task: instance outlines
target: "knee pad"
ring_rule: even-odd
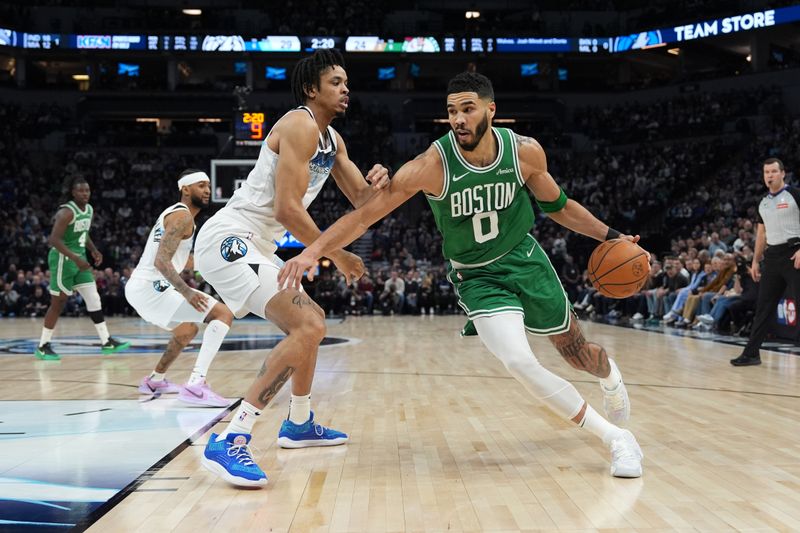
[[[74,288],[79,292],[85,303],[87,311],[91,313],[92,312],[102,310],[101,301],[96,284],[92,283]]]

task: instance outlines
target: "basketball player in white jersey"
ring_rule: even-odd
[[[181,174],[178,181],[181,200],[161,213],[149,234],[143,253],[125,288],[126,299],[144,320],[172,332],[172,336],[164,353],[152,373],[144,378],[138,388],[141,393],[157,396],[164,393],[178,393],[178,399],[187,404],[212,407],[225,407],[230,402],[210,389],[206,381],[207,372],[233,321],[233,315],[226,305],[188,286],[179,275],[186,268],[192,268],[191,251],[195,228],[194,219],[200,211],[210,204],[210,180],[205,172],[190,168]],[[180,388],[167,380],[165,374],[172,363],[198,332],[197,323],[208,322],[193,372],[188,382]]]
[[[198,270],[220,295],[238,318],[250,313],[270,320],[287,334],[268,356],[229,425],[220,435],[212,434],[204,454],[203,465],[230,483],[241,486],[263,486],[268,478],[253,460],[248,447],[254,423],[262,411],[288,380],[292,378],[292,392],[288,418],[279,430],[278,445],[289,448],[338,445],[347,441],[347,434],[317,424],[310,409],[310,395],[318,349],[326,331],[323,310],[303,292],[296,289],[279,291],[277,282],[280,260],[274,255],[277,247],[274,241],[282,237],[286,230],[303,243],[310,245],[321,233],[306,210],[330,176],[355,207],[363,205],[374,192],[388,185],[388,170],[376,164],[365,178],[349,158],[342,138],[330,125],[333,119],[345,114],[349,101],[346,74],[340,52],[333,50],[319,50],[298,63],[292,74],[292,91],[299,106],[278,120],[263,143],[257,162],[243,186],[236,191],[225,207],[208,220],[200,230],[195,247],[195,259]],[[360,277],[365,268],[359,257],[340,249],[328,255],[349,280]]]

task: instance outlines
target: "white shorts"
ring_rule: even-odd
[[[265,319],[265,306],[278,292],[277,275],[283,263],[274,253],[277,247],[243,229],[233,220],[218,213],[205,223],[198,234],[195,244],[194,260],[196,269],[207,282],[211,284],[237,318],[242,318],[250,312]]]
[[[170,331],[182,323],[203,323],[211,309],[217,304],[217,300],[206,294],[199,291],[194,291],[207,296],[209,304],[204,311],[198,311],[179,293],[170,285],[165,286],[160,282],[133,278],[125,286],[125,295],[128,302],[145,321]]]

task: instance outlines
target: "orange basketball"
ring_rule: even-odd
[[[589,260],[588,269],[589,278],[593,286],[604,296],[620,299],[629,297],[637,293],[647,280],[650,270],[650,266],[646,252],[636,244],[624,239],[611,239],[600,244],[593,252]]]

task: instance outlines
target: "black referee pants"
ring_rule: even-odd
[[[791,257],[797,249],[787,244],[768,247],[766,251],[761,271],[761,277],[755,316],[749,340],[743,352],[746,356],[756,357],[760,356],[759,350],[769,330],[770,326],[776,322],[777,306],[787,287],[791,287],[795,295],[800,289],[800,270],[795,269]]]

